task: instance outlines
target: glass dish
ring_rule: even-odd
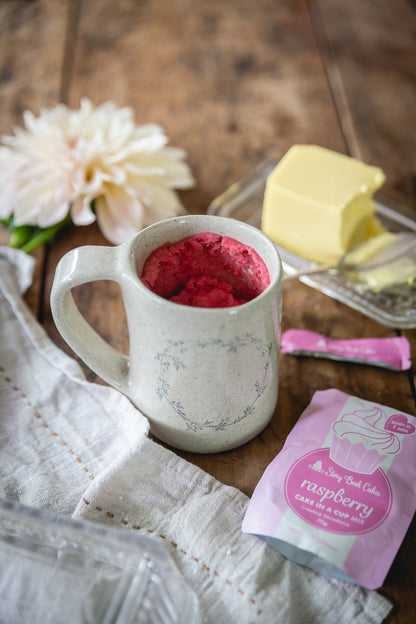
[[[379,293],[364,291],[334,272],[329,271],[320,275],[299,277],[300,281],[345,304],[384,325],[398,329],[407,329],[416,327],[416,284],[409,286],[400,285],[386,289]],[[278,162],[270,160],[262,163],[220,195],[209,205],[208,214],[230,217],[242,221],[260,228],[263,199],[266,179]],[[377,201],[377,216],[386,228],[393,232],[416,231],[416,221]],[[276,245],[280,255],[285,273],[290,275],[313,266],[311,262],[295,254],[280,246]]]
[[[184,622],[195,624],[199,622],[197,601],[162,545],[150,538],[120,530],[107,528],[91,522],[77,521],[49,512],[33,509],[17,503],[0,500],[0,623],[7,624],[109,624],[177,624]]]

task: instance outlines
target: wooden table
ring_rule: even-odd
[[[416,42],[414,36],[416,17],[414,5],[406,0],[316,0],[238,0],[199,2],[188,0],[117,0],[4,0],[0,5],[0,133],[10,134],[15,124],[22,125],[22,111],[52,106],[61,101],[76,109],[83,95],[97,104],[108,100],[133,107],[137,123],[156,122],[164,127],[173,144],[185,148],[198,185],[180,195],[190,213],[203,213],[212,199],[265,158],[279,158],[294,143],[319,144],[381,166],[388,177],[382,194],[409,215],[416,218]],[[335,388],[416,415],[413,376],[369,367],[281,355],[279,403],[271,423],[254,441],[234,451],[211,456],[181,454],[222,481],[251,494],[265,468],[281,448],[286,437],[317,389]],[[393,336],[397,333],[302,283],[292,282],[284,286],[283,328],[307,328],[338,338]],[[49,296],[56,264],[67,250],[83,244],[108,244],[95,225],[66,230],[52,245],[36,250],[35,282],[27,295],[28,304],[55,343],[73,355],[58,334],[50,315]],[[416,527],[414,522],[380,592],[394,602],[395,608],[387,621],[392,624],[410,624],[415,621]],[[95,328],[118,349],[127,351],[127,332],[119,293],[113,283],[97,283],[79,292],[79,304]],[[416,355],[416,332],[410,330],[401,332],[411,341],[413,359]],[[100,382],[88,369],[88,379]],[[4,230],[0,240],[8,241]]]

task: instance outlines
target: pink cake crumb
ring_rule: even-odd
[[[269,273],[265,264],[257,253],[250,247],[232,238],[208,232],[204,232],[186,238],[176,243],[166,243],[152,252],[145,262],[141,276],[142,282],[152,291],[162,297],[177,303],[197,307],[216,308],[236,306],[247,302],[259,295],[270,283]]]

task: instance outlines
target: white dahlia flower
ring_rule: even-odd
[[[156,124],[135,125],[131,108],[117,108],[113,102],[107,102],[95,108],[88,99],[83,99],[79,110],[70,111],[64,104],[42,111],[37,118],[27,110],[24,114],[25,129],[15,128],[14,135],[2,137],[0,149],[0,220],[12,230],[36,233],[43,243],[46,237],[41,234],[46,231],[53,233],[69,219],[76,225],[87,225],[96,220],[103,234],[111,243],[118,244],[125,241],[146,225],[185,212],[174,189],[189,189],[196,183],[185,160],[185,150],[167,146],[168,140],[162,128]]]

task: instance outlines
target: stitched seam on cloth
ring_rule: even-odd
[[[215,570],[205,564],[200,558],[193,555],[179,546],[174,540],[170,540],[164,535],[156,532],[152,529],[143,527],[132,523],[124,518],[122,518],[118,521],[124,526],[129,526],[134,530],[138,531],[141,530],[155,537],[157,537],[169,543],[179,553],[185,557],[200,565],[201,569],[208,573],[212,572],[213,576],[218,579],[222,579],[221,575]],[[249,604],[254,608],[256,605],[256,600],[249,596],[247,597],[246,593],[233,582],[227,578],[224,583],[229,587],[234,587],[238,596],[245,597]],[[91,508],[100,513],[104,513],[109,519],[116,519],[116,514],[110,511],[106,510],[102,507],[98,505],[93,505],[83,496],[82,501],[84,505]],[[255,613],[255,616],[261,616],[262,611],[259,607]]]
[[[93,480],[94,478],[89,469],[69,446],[67,442],[53,429],[48,424],[41,414],[33,405],[26,395],[17,385],[13,385],[13,380],[9,377],[7,375],[4,367],[0,365],[0,371],[3,375],[4,380],[9,383],[12,390],[20,394],[20,396],[26,403],[26,404],[33,412],[34,417],[38,419],[41,423],[43,428],[49,432],[51,436],[55,438],[60,445],[66,448],[67,452],[72,456],[75,462],[79,464],[83,471],[87,473],[90,479]]]

